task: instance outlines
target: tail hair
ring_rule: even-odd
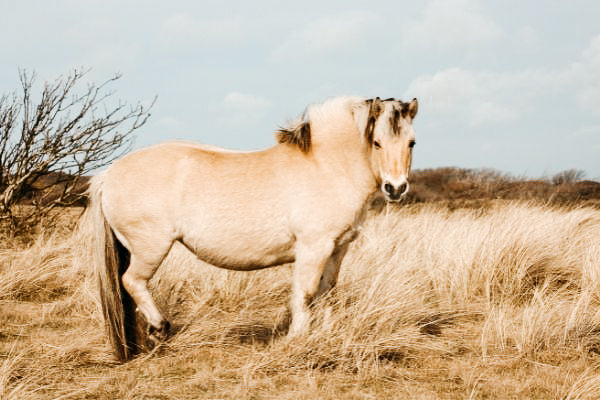
[[[107,334],[115,356],[118,360],[123,362],[128,360],[138,351],[138,340],[135,329],[135,303],[122,286],[121,278],[129,264],[130,256],[129,252],[116,237],[106,219],[102,209],[102,190],[104,173],[101,173],[91,179],[88,191],[89,200],[86,223],[91,225],[93,241],[91,247],[92,257],[104,319]]]

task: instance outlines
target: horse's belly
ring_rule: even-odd
[[[281,232],[260,232],[259,234],[246,232],[228,232],[224,230],[214,230],[208,234],[194,233],[182,236],[181,242],[201,260],[218,267],[236,270],[254,270],[287,263],[294,261],[294,254],[293,250],[294,244],[292,237]]]

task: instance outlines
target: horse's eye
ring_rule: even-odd
[[[415,146],[416,142],[416,141],[413,140],[409,142],[409,147],[412,148]]]
[[[373,144],[376,149],[381,149],[381,146],[379,142],[378,141],[374,141],[374,143]]]

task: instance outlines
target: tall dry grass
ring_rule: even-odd
[[[176,246],[152,282],[153,292],[173,322],[173,337],[158,348],[122,366],[112,362],[90,273],[78,252],[85,244],[75,237],[44,236],[28,248],[15,250],[6,245],[0,254],[0,398],[161,398],[172,399],[215,398],[276,398],[280,399],[347,398],[540,398],[593,399],[600,393],[600,211],[589,208],[551,208],[523,202],[494,202],[486,209],[450,209],[430,204],[385,209],[380,213],[371,215],[345,259],[337,288],[314,306],[315,316],[310,334],[290,341],[284,336],[291,267],[286,266],[248,273],[219,270],[195,260],[184,248]]]

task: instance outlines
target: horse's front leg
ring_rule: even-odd
[[[316,297],[322,296],[329,291],[336,285],[341,265],[344,257],[347,252],[350,242],[347,242],[336,247],[332,254],[327,261],[324,272],[320,281],[316,295]]]
[[[327,264],[334,250],[334,240],[329,241],[323,240],[307,244],[300,241],[296,243],[296,259],[294,267],[291,300],[290,304],[291,306],[292,320],[288,336],[296,336],[306,332],[310,324],[310,317],[309,306],[318,293],[319,287],[321,281]]]

